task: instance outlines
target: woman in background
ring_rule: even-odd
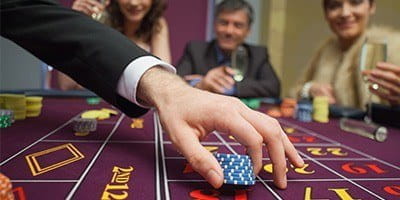
[[[164,0],[110,0],[105,1],[104,5],[95,0],[75,0],[72,6],[72,9],[82,12],[92,17],[95,17],[106,10],[105,23],[119,31],[140,47],[148,51],[162,60],[169,63],[171,62],[171,56],[169,42],[169,32],[167,23],[163,15],[166,9],[166,4]],[[59,85],[62,90],[76,89],[80,89],[82,88],[66,75],[59,73],[58,78]]]
[[[392,105],[400,105],[400,33],[394,30],[384,27],[379,27],[375,26],[368,28],[369,23],[371,16],[375,13],[376,5],[374,0],[323,0],[323,7],[326,20],[335,36],[328,39],[316,53],[312,59],[296,91],[298,96],[304,98],[309,98],[317,96],[327,96],[331,104],[361,108],[363,109],[368,99],[368,90],[377,95],[372,101],[379,103],[389,102]],[[388,49],[387,61],[377,63],[376,68],[371,71],[366,71],[360,72],[359,68],[361,47],[366,39],[369,41],[379,41],[386,40]],[[370,82],[378,84],[381,89],[367,88],[365,83],[361,74],[367,77]]]

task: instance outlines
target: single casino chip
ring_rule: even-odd
[[[248,181],[232,180],[225,180],[224,178],[224,184],[240,185],[255,185],[255,181]]]
[[[96,105],[100,103],[101,99],[98,97],[91,97],[86,99],[87,104],[92,105]]]
[[[14,199],[14,197],[12,189],[12,184],[9,178],[4,175],[5,174],[0,173],[0,199],[3,200],[9,200]]]
[[[109,113],[111,115],[118,115],[118,111],[112,109],[106,108],[102,108],[100,111]]]
[[[217,153],[215,153],[215,157],[218,159],[219,158],[227,158],[242,159],[249,159],[251,158],[247,155],[230,154]]]
[[[253,173],[253,170],[251,169],[245,170],[247,169],[223,169],[223,172],[238,173],[242,173],[249,174]]]
[[[295,132],[295,129],[291,127],[284,127],[283,129],[285,133],[290,134],[291,134]]]
[[[99,117],[99,112],[101,111],[95,110],[89,110],[87,111],[86,111],[81,114],[81,118],[86,119],[97,119],[98,115]]]
[[[42,103],[43,97],[37,96],[27,96],[26,99],[26,103],[29,104]]]
[[[102,110],[100,114],[97,118],[99,120],[103,120],[111,118],[110,117],[110,113],[106,112],[102,112]]]
[[[225,176],[229,177],[233,176],[234,177],[250,177],[254,179],[255,177],[256,176],[252,173],[245,173],[247,174],[243,173],[235,173],[229,172],[225,172],[223,173],[225,178]]]
[[[74,135],[77,136],[82,137],[86,136],[90,134],[90,132],[75,132]]]
[[[26,117],[37,117],[41,114],[41,110],[35,111],[31,111],[27,110],[26,115]]]
[[[220,157],[222,158],[217,158],[218,161],[225,162],[243,162],[243,159],[241,158],[234,158],[230,157],[232,158],[228,158]]]
[[[239,163],[239,161],[235,162],[227,161],[219,161],[219,163],[221,166],[224,165],[232,165],[245,167],[245,166],[249,167],[253,165],[252,164],[251,162],[240,161]]]
[[[253,179],[250,175],[250,177],[236,176],[224,176],[224,180],[228,180],[233,181],[235,180],[240,181],[254,181],[254,177]]]
[[[251,166],[247,166],[231,165],[221,165],[222,168],[228,170],[234,169],[235,170],[253,170],[253,167]]]
[[[232,157],[221,156],[223,157],[216,157],[217,160],[223,162],[235,162],[240,163],[247,162],[251,162],[251,161],[250,157],[241,157],[243,158],[235,157],[230,156]]]
[[[81,114],[81,118],[88,119],[95,119],[102,120],[110,118],[110,114],[109,112],[105,112],[100,110],[90,110],[86,111]]]

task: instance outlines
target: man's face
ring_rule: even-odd
[[[219,46],[224,52],[230,53],[235,50],[238,46],[242,44],[250,31],[250,26],[248,17],[246,11],[242,10],[236,10],[238,11],[222,12],[217,16],[215,21],[214,26],[216,34],[216,38]]]

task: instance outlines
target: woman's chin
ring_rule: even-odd
[[[338,37],[344,40],[353,40],[359,37],[362,34],[358,31],[352,30],[343,30],[345,31],[341,30],[343,31],[338,31],[337,33]]]

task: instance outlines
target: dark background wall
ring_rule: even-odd
[[[208,3],[214,1],[202,0],[167,0],[167,4],[168,6],[165,15],[169,26],[170,36],[170,43],[171,47],[172,57],[173,64],[176,64],[181,55],[185,45],[187,41],[194,40],[202,40],[206,39],[207,13],[207,9]],[[71,8],[73,0],[60,0],[61,4]]]

